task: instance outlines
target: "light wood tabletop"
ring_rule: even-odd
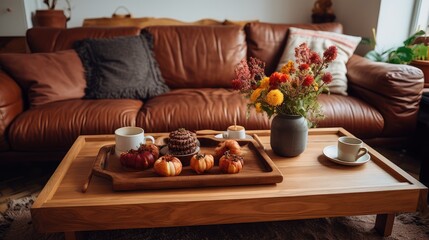
[[[285,220],[358,215],[377,214],[376,229],[384,236],[390,235],[393,227],[394,213],[401,212],[414,212],[426,203],[427,188],[411,176],[367,145],[371,159],[368,163],[357,166],[344,166],[330,161],[322,153],[325,146],[336,145],[338,137],[352,134],[341,128],[310,129],[307,148],[302,154],[296,157],[286,158],[275,155],[270,148],[269,131],[246,131],[260,143],[283,175],[283,181],[276,184],[170,189],[123,191],[112,191],[112,181],[94,175],[85,193],[81,191],[101,147],[114,143],[114,135],[96,135],[80,136],[71,148],[32,206],[31,211],[34,227],[41,232],[67,232],[66,237],[72,239],[77,231],[200,225]],[[218,131],[199,131],[198,134],[215,135]],[[164,135],[155,133],[150,135],[156,137]]]

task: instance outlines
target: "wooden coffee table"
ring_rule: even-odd
[[[307,149],[299,157],[287,158],[276,156],[269,147],[269,131],[254,131],[247,134],[256,133],[265,150],[283,174],[283,181],[279,184],[158,190],[113,191],[111,181],[94,175],[86,193],[82,193],[81,190],[100,148],[105,145],[114,143],[114,135],[80,136],[76,141],[40,194],[31,209],[32,220],[36,229],[41,232],[65,232],[68,239],[74,239],[78,231],[139,228],[238,223],[360,215],[377,214],[375,227],[383,236],[391,235],[395,212],[414,212],[426,204],[427,188],[411,176],[368,146],[372,160],[362,165],[350,167],[336,164],[328,160],[322,153],[323,147],[336,144],[338,136],[352,135],[341,128],[310,129]],[[149,134],[157,137],[161,134]]]

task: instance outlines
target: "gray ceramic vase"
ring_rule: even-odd
[[[292,157],[297,156],[305,150],[307,145],[308,131],[307,121],[304,117],[296,115],[277,115],[272,119],[270,139],[271,147],[275,154],[286,157]]]

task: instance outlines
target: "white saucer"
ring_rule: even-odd
[[[224,139],[223,136],[223,134],[221,133],[219,134],[218,134],[214,136],[215,138]],[[245,139],[253,139],[251,136],[246,134],[245,137]]]
[[[370,160],[370,156],[368,153],[364,155],[358,159],[354,162],[350,162],[341,160],[336,157],[338,157],[337,146],[335,145],[330,145],[332,146],[328,146],[323,149],[323,153],[327,158],[333,162],[344,165],[353,166],[361,165],[369,161]]]

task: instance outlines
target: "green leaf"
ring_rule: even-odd
[[[417,44],[412,47],[413,55],[413,60],[428,60],[428,52],[429,48],[423,44]]]
[[[402,43],[406,46],[412,45],[414,41],[417,37],[425,35],[425,31],[421,30],[417,32],[412,35]]]
[[[371,50],[373,51],[369,51],[364,57],[370,60],[377,62],[382,62],[383,60],[383,59],[382,55],[375,50]]]
[[[413,56],[413,52],[411,48],[405,47],[399,47],[397,50],[390,53],[389,56],[388,62],[390,63],[401,64],[407,64],[412,61]]]

